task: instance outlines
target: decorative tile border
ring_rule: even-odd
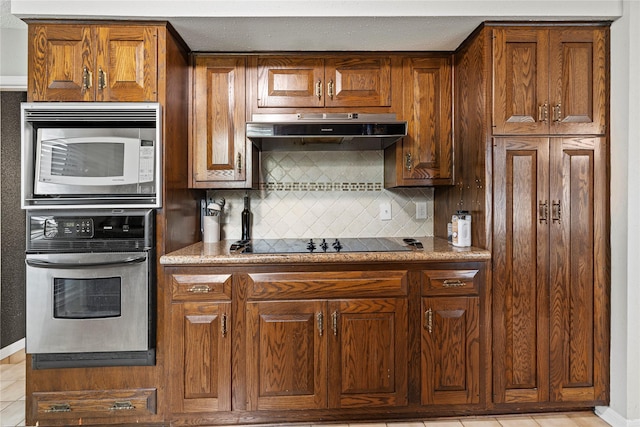
[[[379,191],[383,190],[383,183],[364,183],[360,182],[356,183],[350,182],[265,182],[261,182],[259,185],[260,190],[273,191],[357,191]]]

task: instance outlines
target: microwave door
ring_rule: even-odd
[[[148,147],[149,141],[143,141],[137,138],[113,137],[76,137],[72,138],[40,139],[37,144],[34,189],[35,195],[66,195],[120,193],[137,193],[137,186],[142,178],[145,182],[154,175],[148,171],[154,167],[147,165],[144,175],[140,173],[141,159],[144,164],[154,146]]]

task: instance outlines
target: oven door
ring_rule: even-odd
[[[33,354],[44,353],[107,352],[140,351],[149,349],[150,252],[26,254],[27,318],[26,351]]]

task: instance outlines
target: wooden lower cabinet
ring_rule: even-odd
[[[350,271],[342,272],[277,273],[251,276],[249,296],[262,300],[247,302],[247,389],[249,410],[285,409],[339,408],[407,405],[407,296],[391,297],[379,297],[387,293],[399,295],[406,292],[406,271]],[[317,293],[319,298],[279,301],[271,299]],[[362,292],[373,294],[370,298],[339,298],[350,294],[356,296]]]
[[[606,403],[608,394],[608,267],[607,158],[607,139],[594,137],[553,138],[537,137],[504,137],[495,139],[494,158],[494,238],[493,336],[494,401],[498,404],[552,402],[585,402],[591,405]]]
[[[168,277],[172,295],[170,336],[171,344],[170,382],[171,386],[171,409],[173,413],[225,411],[231,410],[231,324],[231,288],[232,276],[228,274],[174,274]]]
[[[488,336],[485,291],[487,262],[458,262],[418,263],[332,265],[328,264],[225,267],[214,266],[168,267],[164,276],[167,291],[171,293],[169,334],[171,342],[168,378],[171,413],[169,420],[177,425],[227,425],[231,424],[342,421],[381,419],[404,419],[482,410],[488,401],[486,383]]]
[[[313,301],[276,301],[252,302],[247,305],[248,337],[248,382],[249,410],[273,409],[287,409],[336,408],[405,405],[407,401],[406,380],[406,358],[407,302],[405,297],[384,299]]]

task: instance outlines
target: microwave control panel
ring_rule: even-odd
[[[45,238],[49,239],[64,238],[62,239],[92,238],[94,234],[94,226],[92,218],[63,218],[65,219],[50,218],[45,221],[44,226],[44,234]]]

